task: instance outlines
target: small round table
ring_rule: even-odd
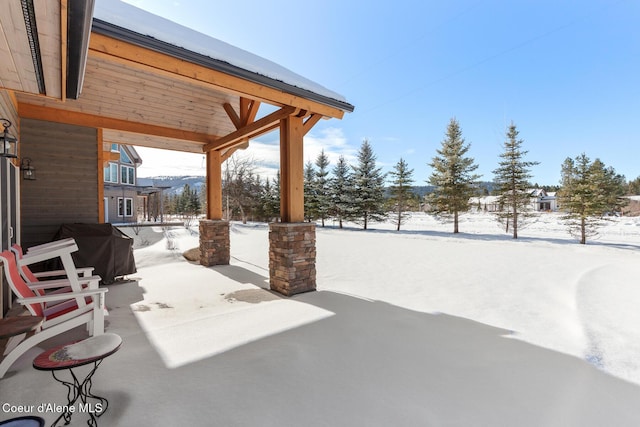
[[[92,378],[103,360],[117,351],[122,343],[121,337],[111,333],[106,333],[82,340],[77,342],[56,347],[42,353],[34,359],[33,366],[36,370],[50,371],[54,379],[67,387],[67,398],[68,402],[61,414],[51,426],[55,426],[63,417],[66,425],[70,423],[71,417],[75,410],[75,404],[79,398],[81,402],[78,412],[88,412],[90,416],[89,426],[97,426],[97,418],[105,412],[108,406],[108,399],[92,394]],[[72,369],[89,364],[94,364],[91,370],[82,381]],[[56,372],[62,370],[68,370],[72,379],[70,382],[56,376]],[[92,404],[88,399],[92,399],[98,402]]]

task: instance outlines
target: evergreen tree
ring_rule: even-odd
[[[395,211],[397,215],[397,230],[399,231],[402,224],[407,215],[406,211],[412,196],[413,170],[408,168],[408,164],[401,158],[398,163],[394,166],[394,170],[389,173],[392,178],[391,185],[389,189],[391,196],[391,201],[394,205]]]
[[[316,189],[316,173],[312,162],[308,161],[305,165],[304,172],[304,205],[305,219],[310,222],[315,220],[318,216],[318,199]]]
[[[329,172],[329,166],[330,162],[323,149],[316,159],[315,166],[317,167],[315,175],[315,192],[317,203],[317,212],[318,216],[321,221],[321,226],[325,227],[325,220],[329,214],[331,201],[329,190],[329,182],[328,178]]]
[[[376,158],[369,142],[365,139],[362,144],[358,153],[358,164],[353,167],[353,187],[355,196],[353,200],[353,210],[354,218],[361,222],[366,230],[370,221],[383,221],[386,217],[386,212],[384,208],[384,183],[385,175],[381,173],[381,168],[376,167]]]
[[[566,222],[571,234],[578,237],[581,244],[586,244],[587,237],[597,235],[597,228],[601,225],[604,215],[618,211],[624,204],[624,200],[620,197],[624,192],[624,177],[615,173],[614,168],[608,168],[597,158],[593,163],[584,153],[574,159],[568,158],[563,163],[561,173],[561,182],[562,186],[558,192],[559,204],[566,213],[563,218]]]
[[[261,191],[261,211],[264,218],[268,221],[270,221],[274,218],[278,218],[280,214],[279,197],[279,189],[277,189],[278,193],[276,195],[276,189],[275,178],[272,185],[268,177]]]
[[[441,149],[437,150],[437,154],[429,165],[433,170],[428,182],[436,188],[430,198],[434,214],[453,217],[454,225],[454,233],[459,233],[459,213],[469,210],[469,200],[474,194],[479,176],[473,173],[478,167],[474,162],[473,158],[465,157],[471,145],[465,144],[459,124],[456,119],[452,118],[449,123]]]
[[[338,220],[339,228],[343,228],[343,220],[350,220],[350,208],[353,195],[353,189],[351,176],[349,166],[343,156],[340,156],[336,165],[332,171],[332,177],[329,183],[330,195],[330,213]]]
[[[629,181],[627,194],[630,195],[640,195],[640,177],[637,177],[636,179]]]
[[[540,163],[522,160],[529,151],[522,151],[523,140],[518,138],[518,133],[515,124],[511,123],[506,133],[506,139],[504,143],[504,151],[500,155],[499,167],[493,171],[495,175],[495,182],[499,190],[498,203],[506,209],[497,213],[497,219],[506,222],[507,232],[511,221],[513,238],[517,240],[520,221],[530,215],[527,209],[530,205],[530,198],[528,192],[531,167]]]

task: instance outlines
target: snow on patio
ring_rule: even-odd
[[[451,234],[451,224],[443,224],[424,214],[415,214],[400,232],[393,231],[393,224],[375,224],[375,230],[363,231],[354,226],[341,230],[333,227],[317,228],[317,290],[326,290],[384,302],[424,313],[443,313],[473,320],[510,331],[510,337],[585,359],[610,374],[640,385],[640,285],[637,280],[640,257],[640,218],[615,218],[601,229],[600,237],[581,246],[570,237],[556,214],[542,214],[536,222],[521,230],[519,240],[512,240],[487,214],[468,214],[463,217],[459,235]],[[173,229],[171,246],[165,239],[135,251],[140,286],[145,289],[144,301],[132,305],[138,320],[168,367],[178,367],[264,337],[332,316],[333,312],[290,298],[282,298],[268,291],[268,228],[266,224],[234,224],[231,228],[231,265],[206,268],[182,259],[182,252],[198,245],[198,236],[185,229]]]

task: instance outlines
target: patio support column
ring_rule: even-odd
[[[230,260],[230,252],[229,221],[223,220],[222,213],[222,163],[220,151],[208,151],[206,156],[207,160],[207,220],[201,220],[199,225],[200,237],[200,263],[205,266],[220,265],[228,265]]]
[[[316,276],[315,263],[316,259],[315,238],[315,224],[304,222],[303,136],[305,132],[303,118],[298,116],[290,116],[280,121],[280,174],[281,196],[281,223],[270,223],[269,240],[269,254],[270,288],[275,291],[287,296],[309,291],[316,290]]]

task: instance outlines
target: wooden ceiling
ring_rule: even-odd
[[[33,56],[33,41],[28,40],[29,28],[19,0],[2,0],[7,7],[0,16],[0,54],[4,60],[0,66],[0,88],[15,94],[16,106],[20,117],[82,125],[102,129],[104,143],[111,142],[201,153],[204,147],[208,150],[220,149],[223,154],[239,146],[246,146],[248,139],[273,129],[283,114],[295,114],[305,117],[310,126],[322,117],[342,117],[344,110],[237,77],[163,53],[95,32],[91,33],[82,90],[77,100],[65,97],[67,53],[66,31],[59,30],[67,27],[67,0],[35,0],[35,16],[42,72],[40,79],[45,85],[38,84],[38,65]],[[271,104],[270,110],[281,109],[266,118],[255,119],[260,103]],[[222,138],[225,144],[222,150],[215,142]]]
[[[0,83],[1,87],[19,92],[34,94],[41,94],[60,99],[63,92],[63,71],[65,67],[66,55],[61,55],[62,45],[66,43],[66,15],[61,17],[61,1],[34,1],[34,17],[26,17],[20,0],[3,0],[0,16],[0,53],[2,60],[0,67]],[[37,35],[37,43],[40,54],[41,66],[37,67],[34,63],[32,51],[33,38],[28,37],[27,22],[37,22]],[[44,87],[44,92],[40,86],[38,75],[41,68]],[[64,25],[65,31],[60,32]]]

